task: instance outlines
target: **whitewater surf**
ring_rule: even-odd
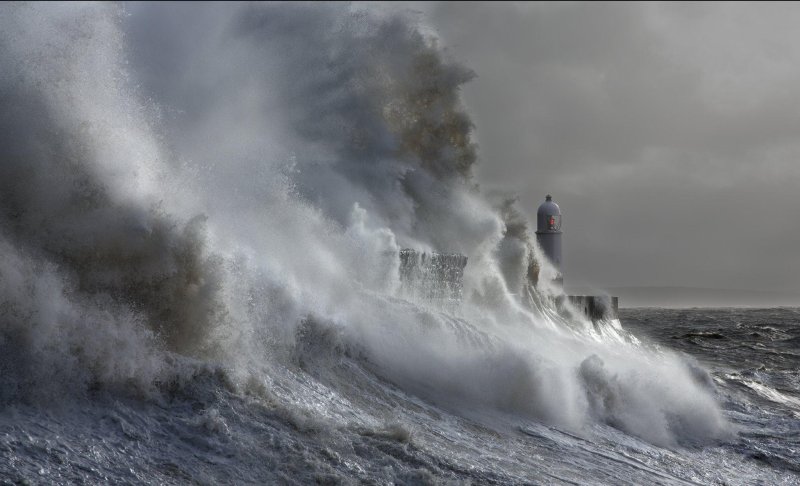
[[[657,342],[645,342],[615,320],[596,323],[557,312],[546,284],[531,292],[525,276],[532,257],[542,262],[540,281],[554,277],[514,203],[483,195],[472,172],[478,158],[469,118],[458,92],[475,74],[448,58],[415,16],[337,4],[198,5],[162,4],[4,4],[0,6],[0,420],[0,476],[13,483],[131,482],[200,483],[340,482],[461,483],[792,483],[798,468],[790,450],[753,431],[760,425],[789,436],[799,422],[755,414],[753,396],[719,380],[720,370]],[[432,253],[468,255],[454,306],[401,282],[403,248]],[[790,392],[750,388],[784,413],[797,405]],[[796,340],[795,314],[783,333]],[[672,317],[656,315],[665,327]]]

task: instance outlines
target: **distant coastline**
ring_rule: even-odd
[[[612,287],[602,289],[606,293],[619,297],[619,308],[659,307],[674,308],[686,308],[701,307],[705,308],[724,307],[800,307],[800,293],[756,290],[699,288],[693,287],[663,286],[644,286],[640,287]],[[569,294],[578,294],[597,293],[598,290],[585,287],[567,288]]]

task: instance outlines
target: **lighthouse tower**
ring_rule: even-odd
[[[559,275],[556,280],[560,282],[564,280],[561,275],[562,261],[562,247],[561,212],[559,207],[552,199],[551,195],[547,194],[546,201],[539,206],[537,213],[537,241],[550,263],[559,271]]]

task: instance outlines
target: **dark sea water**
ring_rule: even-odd
[[[0,477],[3,484],[82,484],[115,483],[207,484],[393,484],[798,484],[800,480],[800,389],[798,382],[800,315],[799,309],[639,309],[621,311],[621,325],[643,341],[643,346],[673,348],[695,365],[696,378],[711,388],[735,431],[729,438],[711,443],[657,446],[622,431],[613,423],[589,425],[580,430],[568,430],[511,414],[490,414],[415,397],[374,374],[368,361],[330,348],[330,337],[308,328],[303,345],[310,351],[292,365],[273,369],[271,379],[242,388],[232,385],[224,370],[198,365],[185,381],[164,384],[151,396],[138,396],[122,390],[98,390],[83,396],[52,397],[44,402],[24,401],[0,405]]]
[[[787,482],[800,482],[800,406],[800,308],[740,309],[742,308],[722,309],[630,309],[621,311],[621,320],[625,328],[640,337],[664,347],[670,347],[695,358],[709,371],[727,416],[740,427],[737,441],[730,448],[740,453],[742,462],[755,461],[765,463],[771,470],[784,472]]]

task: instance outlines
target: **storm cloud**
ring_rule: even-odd
[[[478,179],[484,189],[500,189],[518,193],[522,210],[531,222],[544,195],[551,192],[564,213],[566,283],[576,285],[620,286],[635,285],[672,285],[800,291],[800,194],[800,105],[800,38],[795,27],[800,19],[800,6],[789,4],[605,4],[593,2],[544,4],[441,4],[419,7],[451,56],[476,71],[477,78],[464,87],[464,100],[475,122],[479,151]]]

